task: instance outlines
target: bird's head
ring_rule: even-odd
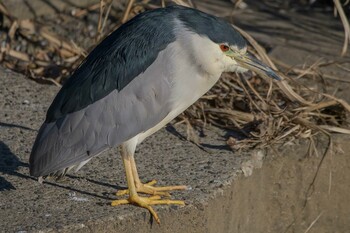
[[[244,72],[251,70],[261,75],[270,77],[277,80],[281,79],[272,69],[255,58],[247,52],[247,46],[246,42],[238,31],[237,31],[227,22],[221,19],[193,9],[188,8],[186,9],[182,9],[178,17],[178,28],[184,29],[186,30],[177,30],[181,32],[179,37],[182,37],[187,49],[192,50],[193,58],[197,64],[208,73],[215,74],[225,72]]]
[[[222,62],[224,65],[224,72],[245,72],[249,70],[253,71],[261,75],[266,76],[280,81],[280,77],[269,67],[248,53],[246,47],[240,49],[234,45],[230,45],[227,43],[222,43],[218,45],[220,49],[219,53],[222,52]]]

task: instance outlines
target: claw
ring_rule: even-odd
[[[185,205],[185,201],[166,199],[162,201],[161,196],[165,196],[169,197],[171,195],[166,191],[179,190],[186,190],[188,186],[178,186],[158,187],[154,187],[156,180],[152,180],[150,183],[142,184],[140,180],[138,175],[136,165],[133,156],[128,149],[127,144],[121,146],[121,152],[125,169],[126,174],[126,178],[128,186],[128,190],[121,190],[116,193],[117,196],[129,194],[129,198],[122,200],[116,200],[112,201],[111,205],[114,206],[125,204],[131,204],[142,207],[148,209],[151,214],[154,218],[157,223],[161,223],[157,214],[153,209],[151,205]],[[138,192],[152,195],[148,197],[139,196]]]
[[[179,190],[183,190],[187,189],[187,186],[174,186],[156,187],[152,187],[158,182],[155,180],[153,180],[149,182],[144,184],[137,184],[136,186],[135,184],[137,193],[141,193],[153,195],[157,195],[162,196],[169,197],[171,196],[169,192],[166,191]],[[119,190],[116,194],[117,196],[121,196],[129,194],[129,190],[127,189],[123,190]]]
[[[143,193],[147,194],[156,195],[169,196],[170,198],[170,194],[164,192],[163,194],[161,193],[147,192],[143,192],[144,190],[145,189],[141,187],[144,186],[153,186],[158,182],[155,180],[151,180],[151,181],[144,184],[141,183],[141,184],[136,185],[136,189],[138,193]],[[129,194],[129,190],[127,189],[123,190],[121,190],[117,191],[116,195],[119,196],[121,196]]]
[[[157,214],[152,207],[152,205],[185,205],[185,202],[180,200],[161,200],[161,197],[156,195],[157,196],[145,197],[141,197],[137,195],[133,195],[128,198],[129,199],[120,200],[116,200],[112,201],[111,205],[114,206],[126,204],[131,204],[145,208],[149,210],[149,211],[152,215],[157,223],[160,224],[160,222],[159,218]]]
[[[146,183],[145,185],[152,186],[154,186],[157,182],[158,181],[154,179],[152,180],[151,181]]]

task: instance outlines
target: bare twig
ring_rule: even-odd
[[[102,21],[105,4],[105,1],[104,0],[100,0],[99,16],[98,24],[97,29],[98,34],[97,32],[96,42],[98,42],[99,41],[102,33],[101,30],[102,32]]]
[[[173,2],[179,5],[185,6],[188,7],[193,7],[192,2],[193,1],[178,0],[172,0]]]
[[[304,233],[306,233],[310,231],[311,229],[323,214],[324,212],[323,210],[310,225],[305,231]]]
[[[124,12],[124,14],[122,18],[122,21],[120,22],[125,23],[127,21],[129,16],[130,12],[135,0],[129,0],[126,8]]]
[[[113,0],[110,0],[107,7],[106,13],[104,13],[104,10],[106,6],[107,2],[106,0],[100,0],[100,8],[98,24],[97,31],[96,42],[100,41],[103,36],[103,31],[105,27],[106,23],[107,20],[113,3]]]
[[[346,54],[348,46],[348,43],[350,43],[350,27],[349,22],[347,17],[339,0],[333,0],[333,1],[338,12],[340,17],[343,24],[345,36],[344,37],[344,42],[342,51],[341,56],[343,56]]]

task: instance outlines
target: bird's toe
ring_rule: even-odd
[[[153,187],[158,182],[155,180],[153,180],[149,182],[144,184],[142,183],[135,183],[136,191],[138,193],[140,193],[152,195],[157,195],[166,197],[170,197],[171,196],[169,192],[169,191],[182,190],[186,190],[189,188],[188,187],[183,185],[175,186]],[[117,191],[116,195],[119,196],[121,196],[129,194],[129,190],[127,189],[123,190],[121,190]]]
[[[138,195],[130,195],[128,199],[118,200],[116,200],[112,201],[111,205],[114,206],[126,204],[130,204],[148,209],[157,223],[160,223],[159,217],[152,207],[152,205],[185,205],[185,202],[181,200],[161,199],[161,196],[157,195],[152,196],[148,197],[142,197]]]

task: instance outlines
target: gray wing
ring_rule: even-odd
[[[87,160],[110,147],[118,145],[139,133],[150,128],[164,118],[168,113],[167,97],[170,91],[169,76],[159,58],[169,44],[175,40],[175,36],[172,30],[172,20],[177,13],[170,9],[162,8],[140,14],[123,25],[102,41],[88,56],[85,60],[65,83],[57,95],[47,112],[46,119],[39,132],[33,147],[29,162],[31,175],[38,176],[44,176]]]
[[[118,145],[144,131],[154,126],[164,118],[170,111],[170,107],[168,101],[171,89],[171,84],[170,75],[164,70],[166,66],[162,66],[162,60],[160,55],[157,59],[146,71],[135,78],[124,88],[119,93],[116,89],[103,98],[89,105],[84,109],[68,114],[54,122],[44,123],[40,129],[31,154],[30,161],[30,167],[31,175],[36,176],[44,176],[78,164],[89,159],[107,149]]]

